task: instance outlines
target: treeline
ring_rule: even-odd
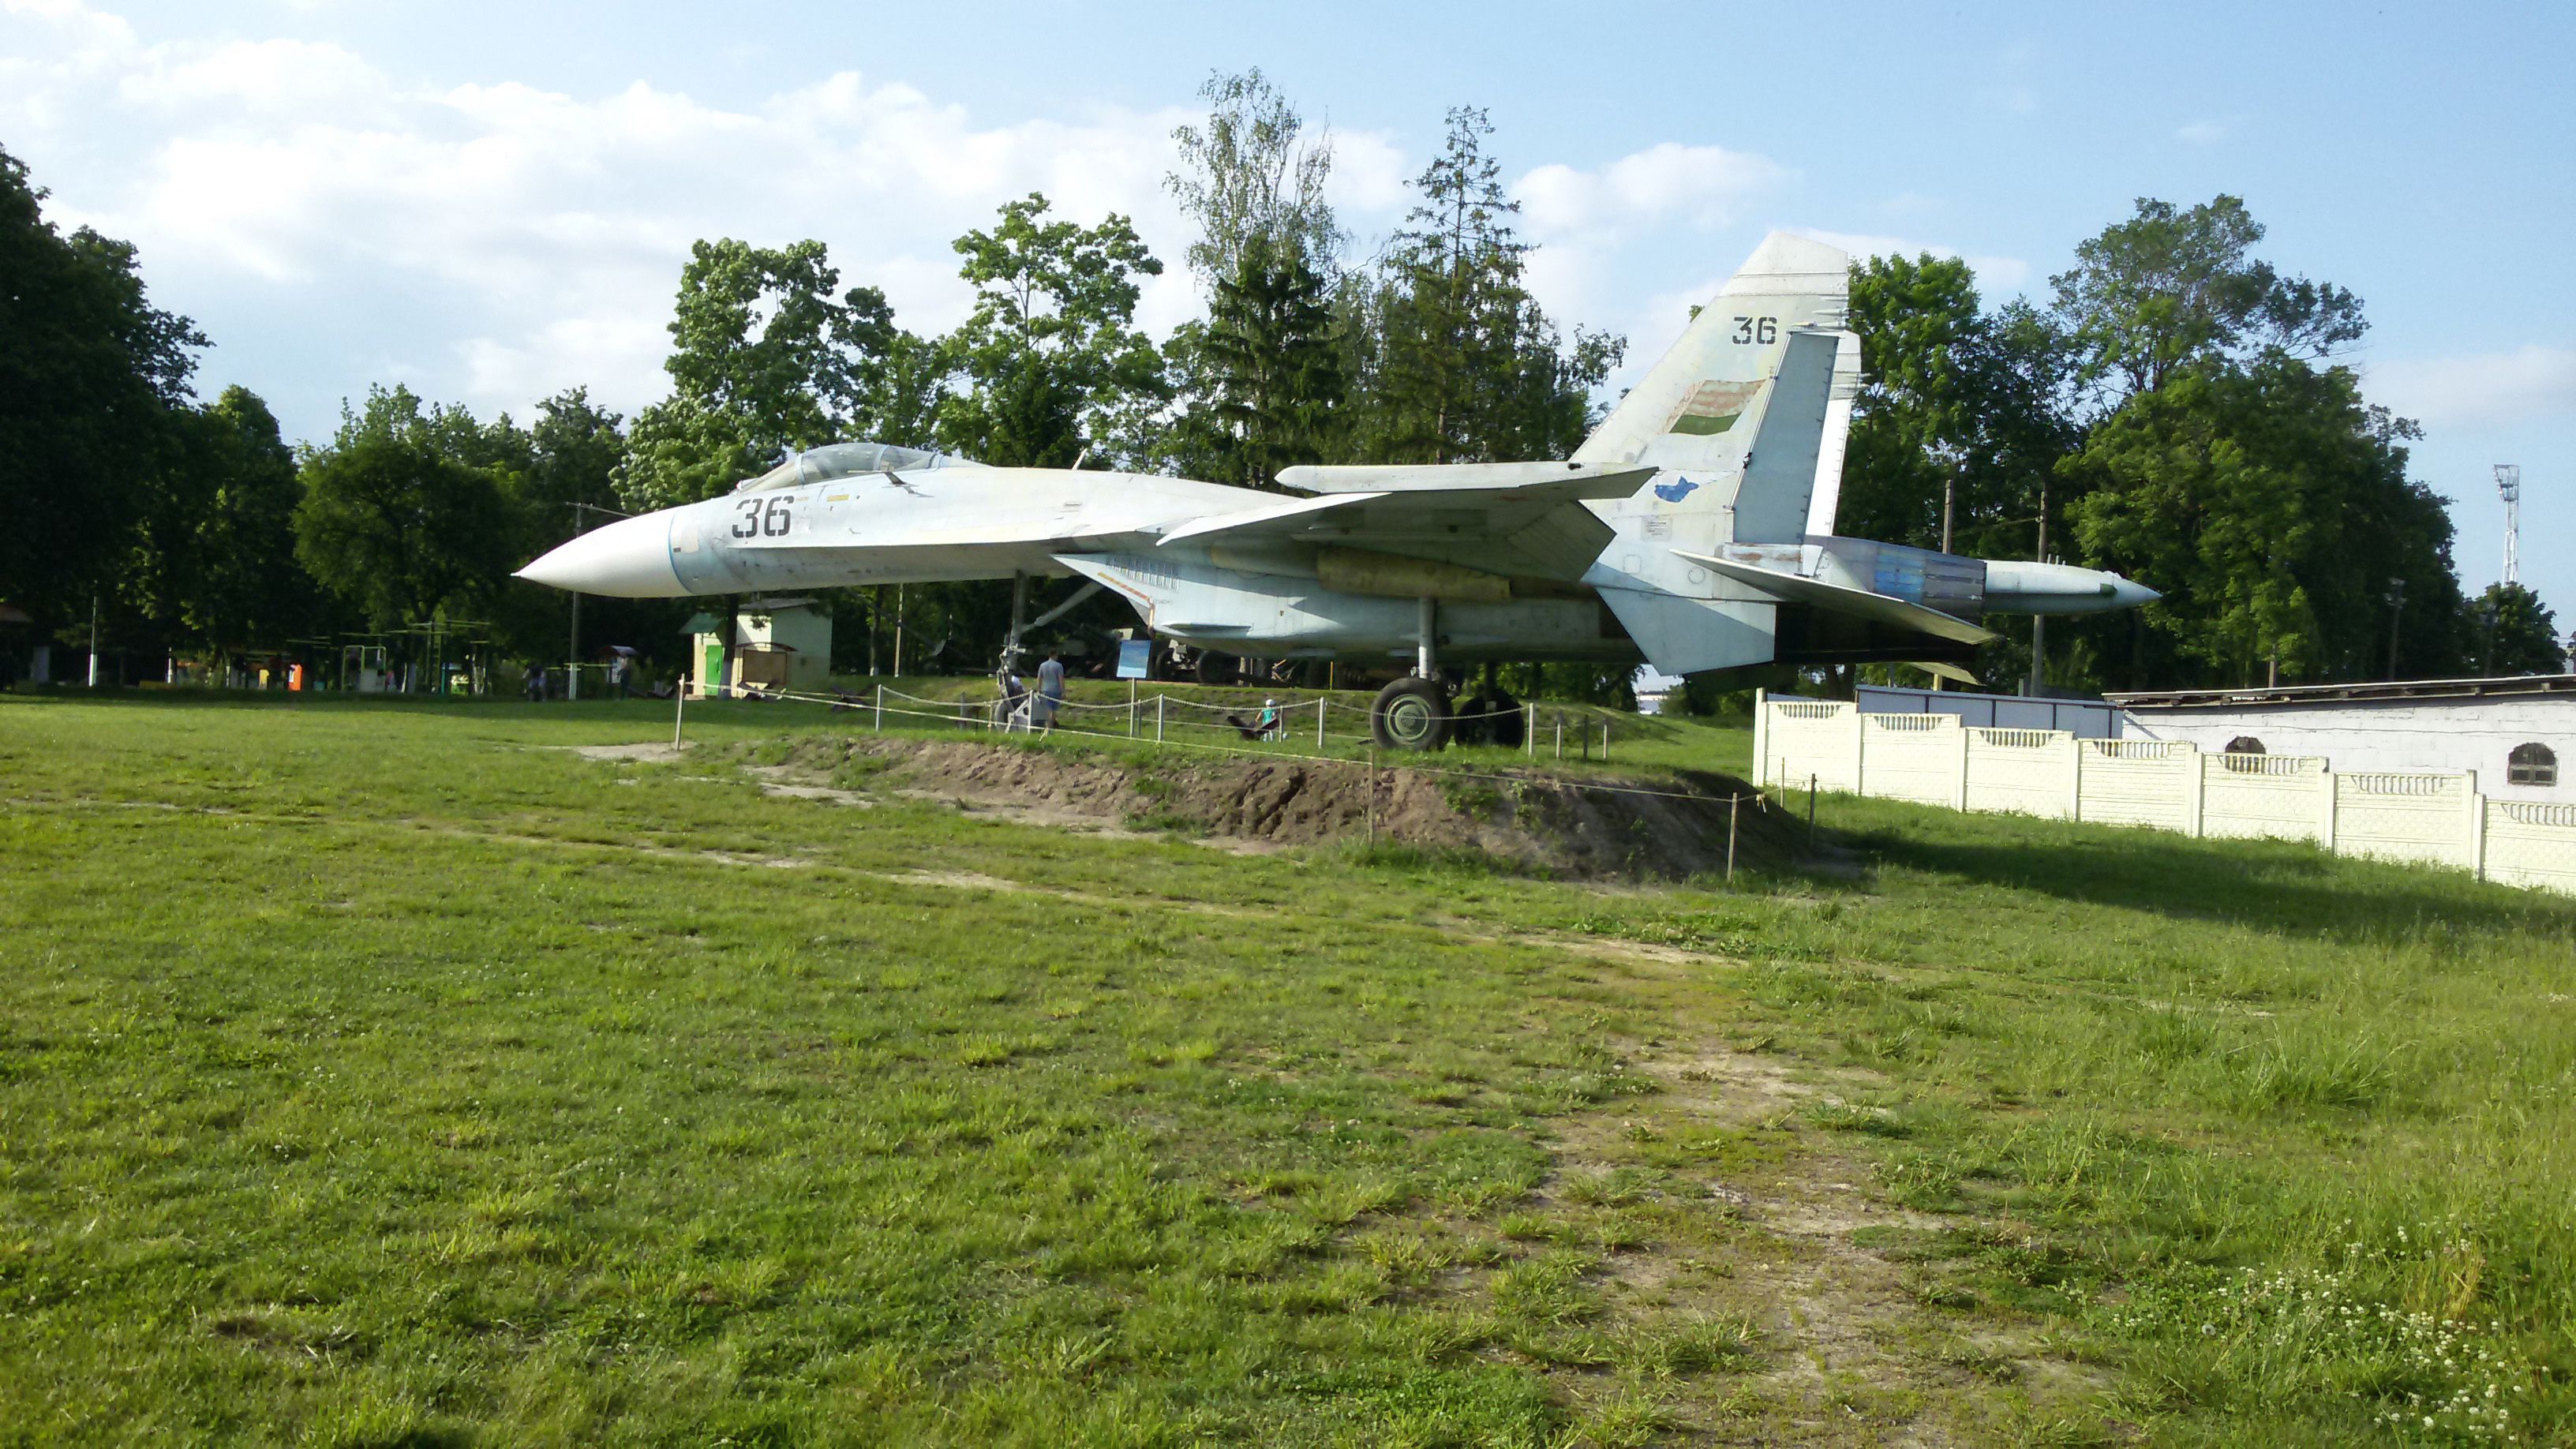
[[[929,338],[904,329],[877,287],[844,284],[823,243],[697,242],[678,282],[667,397],[626,420],[573,389],[535,405],[525,425],[372,387],[326,443],[289,447],[261,400],[236,387],[202,403],[191,392],[197,330],[148,303],[132,248],[85,231],[57,234],[22,166],[0,154],[0,258],[13,282],[0,345],[0,494],[17,526],[0,533],[0,597],[35,617],[34,633],[78,642],[97,599],[107,647],[226,656],[346,635],[454,624],[512,659],[564,658],[567,600],[508,577],[526,559],[605,517],[714,496],[794,450],[857,436],[944,450],[997,465],[1115,467],[1260,487],[1297,462],[1499,461],[1567,456],[1597,421],[1625,342],[1549,319],[1523,285],[1526,253],[1482,112],[1455,109],[1403,223],[1363,257],[1323,197],[1333,151],[1256,72],[1209,81],[1207,121],[1175,133],[1183,163],[1168,183],[1198,232],[1182,258],[1207,299],[1207,314],[1158,342],[1135,325],[1141,281],[1164,270],[1122,215],[1076,223],[1031,194],[953,244],[976,305],[955,331]],[[1985,306],[1964,263],[1925,256],[1856,265],[1852,309],[1868,368],[1847,465],[1841,532],[1939,547],[1946,520],[1956,551],[2004,558],[2051,554],[2124,571],[2167,595],[2141,614],[2052,623],[2046,675],[2057,686],[2124,687],[2381,677],[2420,674],[2558,669],[2554,622],[2526,590],[2461,598],[2444,501],[2404,473],[2412,425],[2367,406],[2334,354],[2362,334],[2361,304],[2341,288],[2281,276],[2251,254],[2263,232],[2233,197],[2185,210],[2156,201],[2082,245],[2048,305]],[[839,667],[892,669],[900,629],[906,669],[989,668],[1006,624],[1006,584],[836,591]],[[582,636],[676,663],[685,604],[592,600]],[[1555,667],[1510,681],[1523,696],[1620,697],[1621,671]],[[1985,679],[2009,686],[2028,672],[2026,634],[1989,646]],[[1089,606],[1096,627],[1133,622],[1104,598]]]

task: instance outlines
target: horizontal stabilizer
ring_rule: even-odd
[[[1803,604],[1966,644],[1982,644],[1998,636],[1973,623],[1893,597],[1676,549],[1674,555],[1752,588],[1782,602]]]

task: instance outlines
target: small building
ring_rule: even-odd
[[[2576,801],[2576,784],[2565,772],[2576,765],[2576,675],[2560,674],[2488,679],[2433,680],[2107,695],[2121,711],[2125,737],[2188,741],[2206,753],[2324,756],[2338,772],[2475,771],[2478,791],[2499,800]]]
[[[782,597],[745,599],[734,616],[738,626],[732,679],[725,678],[725,616],[701,613],[688,619],[682,631],[692,636],[690,691],[696,697],[725,696],[747,686],[794,689],[820,685],[831,674],[832,618],[811,599]]]

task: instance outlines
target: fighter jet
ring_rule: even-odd
[[[960,457],[873,442],[846,442],[802,452],[716,498],[619,521],[577,537],[530,563],[518,576],[566,590],[623,597],[703,596],[911,582],[1080,577],[1123,596],[1154,635],[1246,658],[1409,661],[1411,672],[1379,691],[1372,733],[1388,748],[1439,749],[1457,721],[1518,721],[1512,702],[1483,691],[1461,705],[1442,675],[1444,661],[1596,661],[1685,675],[1757,663],[1906,662],[1962,679],[1988,614],[2074,614],[2132,608],[2158,595],[2116,574],[2064,565],[1962,557],[1833,533],[1861,342],[1846,325],[1848,257],[1829,245],[1774,231],[1570,459],[1544,462],[1289,467],[1276,480],[1300,497],[1142,473],[989,467]]]

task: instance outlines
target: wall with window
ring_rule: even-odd
[[[2481,791],[2497,799],[2576,802],[2576,783],[2568,773],[2576,764],[2576,694],[2389,701],[2345,701],[2253,706],[2132,707],[2123,713],[2120,736],[2187,742],[2206,752],[2260,753],[2331,758],[2337,771],[2475,771]]]

